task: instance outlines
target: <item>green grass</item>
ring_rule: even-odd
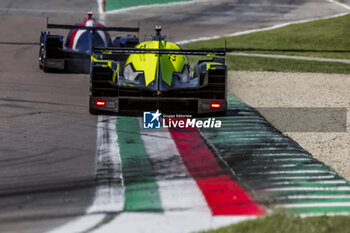
[[[332,58],[350,59],[350,15],[324,20],[313,21],[306,23],[290,25],[282,28],[233,37],[225,37],[217,39],[186,44],[182,47],[189,49],[200,49],[223,48],[226,39],[227,43],[227,49],[230,51],[251,53],[274,54]],[[227,64],[230,70],[259,71],[298,72],[338,73],[343,74],[350,74],[350,64],[330,62],[305,61],[301,60],[284,59],[253,57],[233,56],[226,56]],[[194,65],[195,59],[190,57],[190,62]]]
[[[319,20],[306,23],[290,25],[282,28],[233,37],[224,37],[217,39],[206,41],[202,41],[184,45],[183,47],[196,49],[205,48],[224,48],[224,41],[227,40],[227,47],[229,50],[236,51],[256,53],[279,54],[317,57],[338,58],[350,59],[350,15],[324,20]]]
[[[226,227],[225,227],[210,231],[206,231],[206,233],[350,233],[350,216],[335,216],[329,217],[325,216],[313,217],[302,218],[294,216],[273,215],[268,217],[259,219],[246,221]]]

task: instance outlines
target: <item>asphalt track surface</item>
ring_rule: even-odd
[[[0,139],[0,180],[0,232],[44,232],[58,227],[83,214],[93,201],[97,183],[96,172],[96,156],[97,118],[88,114],[88,75],[46,74],[39,70],[37,61],[38,47],[29,43],[38,42],[40,31],[45,30],[46,19],[48,15],[51,22],[64,23],[74,23],[81,19],[89,9],[97,12],[96,1],[76,1],[2,0],[0,4],[1,33],[0,38]],[[178,6],[153,9],[144,9],[123,12],[117,15],[106,15],[105,20],[107,26],[135,26],[137,20],[141,20],[141,35],[152,34],[155,24],[162,24],[168,39],[177,41],[264,27],[283,22],[326,16],[346,12],[341,7],[322,0],[302,1],[291,1],[267,0],[265,1],[216,1]],[[19,44],[9,44],[17,41]]]

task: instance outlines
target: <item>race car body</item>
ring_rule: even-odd
[[[193,114],[193,115],[209,113],[225,114],[227,108],[226,97],[226,84],[227,68],[225,64],[225,50],[182,50],[177,44],[166,41],[164,36],[160,34],[160,28],[158,28],[157,33],[150,41],[142,42],[134,48],[95,48],[92,58],[92,68],[90,78],[90,114],[96,114],[108,112],[113,113],[135,113],[145,111],[159,110],[163,113]],[[188,55],[213,56],[211,60],[201,60],[191,69],[188,59]]]
[[[54,35],[47,31],[45,32],[41,32],[40,40],[39,61],[39,67],[46,72],[51,71],[63,71],[71,73],[90,73],[90,60],[93,47],[134,47],[139,41],[135,35],[129,35],[115,38],[112,42],[109,31],[139,32],[139,28],[108,27],[96,22],[89,11],[88,18],[85,18],[83,22],[75,25],[69,25],[47,24],[47,28],[56,29],[68,29],[70,30],[65,41],[63,35]]]

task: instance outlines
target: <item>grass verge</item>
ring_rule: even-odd
[[[350,233],[350,216],[322,216],[302,218],[295,216],[272,215],[264,218],[253,220],[249,220],[225,227],[214,230],[204,232],[208,233],[339,233]]]
[[[217,39],[192,43],[184,45],[183,47],[196,49],[205,48],[223,48],[225,39],[227,42],[227,49],[233,51],[238,51],[254,53],[275,54],[307,56],[318,57],[350,59],[350,15],[323,20],[319,20],[306,23],[296,24],[277,29],[259,32],[233,37],[224,37]]]

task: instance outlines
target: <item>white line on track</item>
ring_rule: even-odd
[[[346,4],[340,2],[336,0],[327,0],[330,2],[340,6],[346,9],[350,10],[350,6]]]
[[[265,161],[272,161],[270,160],[282,162],[289,161],[296,161],[298,162],[301,161],[299,162],[304,161],[309,161],[313,159],[307,158],[293,158],[279,159],[275,159],[273,158],[269,159],[269,158]]]
[[[97,4],[99,13],[100,15],[104,14],[103,3],[104,0],[97,0]],[[101,20],[100,16],[99,19],[100,20]]]
[[[290,142],[291,141],[286,141],[286,139],[281,137],[270,137],[267,135],[264,137],[253,137],[255,136],[246,137],[232,136],[234,137],[228,136],[224,136],[226,137],[220,136],[219,136],[215,138],[216,140],[221,139],[226,142],[245,142],[254,143],[255,140],[256,144],[250,144],[252,145],[261,144],[268,145],[275,142],[280,142],[285,144],[286,143]],[[267,138],[272,141],[269,142],[261,142],[261,140]],[[262,143],[259,143],[260,142]]]
[[[245,166],[247,169],[252,167],[256,168],[261,167],[267,168],[276,167],[282,168],[283,167],[289,168],[287,167],[299,167],[303,166],[303,168],[310,167],[322,167],[325,165],[321,164],[297,164],[299,163],[293,164],[284,164],[278,163],[280,164],[274,164],[270,162],[269,163],[257,165],[253,164]]]
[[[350,202],[338,202],[334,203],[332,202],[326,203],[322,202],[320,203],[314,203],[296,204],[284,204],[274,206],[277,208],[281,207],[286,208],[297,208],[320,207],[350,207]]]
[[[325,173],[336,174],[335,172],[324,170],[296,170],[294,171],[271,171],[261,172],[249,173],[252,174],[300,174],[311,173],[309,174],[318,173]]]
[[[258,32],[276,29],[295,24],[297,24],[309,22],[323,19],[327,19],[334,18],[342,16],[349,14],[350,13],[340,13],[342,14],[331,15],[333,16],[321,17],[308,19],[295,21],[279,24],[269,27],[258,29],[246,30],[248,31],[235,32],[230,34],[222,35],[218,35],[210,37],[203,37],[195,39],[179,41],[178,40],[177,44],[184,44],[201,41],[216,39],[223,37],[230,37],[243,35]]]
[[[303,214],[299,214],[299,216],[303,218],[306,217],[321,216],[334,216],[347,215],[348,217],[349,213],[350,212],[343,211],[345,212],[330,212],[324,213],[320,212],[322,213],[317,213]]]
[[[261,160],[262,161],[267,161],[271,162],[274,161],[283,162],[287,162],[291,161],[296,162],[294,161],[299,162],[311,161],[314,159],[308,158],[264,158],[262,159]],[[257,161],[261,161],[257,159],[256,159],[253,160]]]
[[[264,153],[258,154],[260,153],[256,153],[254,154],[253,152],[252,156],[265,157],[279,157],[283,156],[287,157],[291,156],[289,157],[299,156],[303,156],[313,158],[307,155],[309,154],[304,153],[306,154],[298,153]]]
[[[325,180],[317,181],[318,180],[314,181],[301,182],[297,181],[292,181],[278,182],[280,181],[274,182],[268,182],[269,186],[270,184],[277,185],[283,185],[304,184],[347,184],[347,182],[343,180]]]
[[[281,148],[275,147],[266,147],[262,148],[256,148],[255,151],[263,151],[267,150],[272,151],[276,151],[281,150]],[[291,148],[286,147],[288,148],[284,148],[283,150],[288,150],[286,151],[290,150],[294,151],[295,150],[302,150],[299,148],[295,148],[289,147]]]
[[[283,200],[289,200],[294,199],[298,200],[303,199],[350,199],[350,195],[288,195],[280,198],[278,197],[274,199]]]
[[[255,146],[266,146],[273,145],[278,146],[282,145],[283,146],[287,146],[291,144],[288,142],[274,143],[276,142],[264,143],[265,142],[261,143],[250,143],[252,142],[248,143],[250,144],[237,142],[234,140],[221,140],[221,143],[224,143],[236,146],[247,146],[245,147],[250,146],[250,147]]]
[[[304,179],[310,180],[327,179],[331,179],[335,177],[335,175],[331,175],[327,176],[278,176],[267,178],[265,179],[268,180],[287,180]]]
[[[278,188],[274,188],[262,189],[262,190],[270,192],[279,191],[350,191],[350,186],[338,186],[334,187],[292,187]]]
[[[108,212],[119,212],[122,210],[124,203],[123,190],[121,186],[112,182],[108,185],[102,184],[97,187],[93,203],[87,210],[85,215],[77,218],[68,223],[49,232],[50,233],[73,233],[86,232],[102,223]],[[116,121],[116,117],[100,116],[98,117],[97,132],[97,173],[99,169],[103,169],[103,166],[108,165],[108,170],[112,170],[114,176],[109,178],[121,179],[120,159],[115,126]]]
[[[247,138],[260,139],[265,137],[278,139],[282,138],[286,138],[281,135],[282,136],[275,136],[277,135],[272,133],[270,134],[265,134],[255,133],[247,132],[249,133],[242,132],[238,132],[234,133],[230,132],[220,132],[219,136],[217,132],[213,133],[209,133],[207,132],[204,134],[209,135],[218,135],[218,137],[231,138]]]
[[[104,25],[105,23],[106,16],[103,8],[103,2],[106,0],[97,0],[97,3],[99,15],[99,22]]]
[[[122,210],[124,205],[124,192],[122,182],[121,166],[121,162],[119,148],[117,144],[116,123],[116,117],[104,116],[99,116],[97,127],[98,132],[97,137],[98,142],[97,143],[98,148],[97,149],[97,171],[101,170],[105,170],[107,168],[113,172],[112,177],[105,177],[113,182],[114,179],[121,181],[121,183],[108,182],[108,184],[100,184],[97,188],[95,197],[94,201],[92,205],[87,212],[88,214],[102,212],[117,212]],[[108,164],[108,167],[105,166]]]

